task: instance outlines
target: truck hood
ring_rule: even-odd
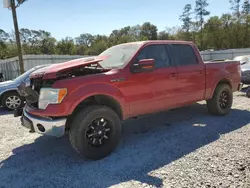
[[[100,68],[103,68],[98,62],[102,61],[108,57],[105,56],[99,56],[95,57],[90,57],[77,59],[69,61],[63,63],[59,63],[48,66],[44,68],[39,69],[31,74],[30,77],[31,78],[43,77],[45,79],[53,79],[57,78],[58,73],[72,69],[87,66],[96,66]]]

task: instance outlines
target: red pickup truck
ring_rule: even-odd
[[[206,100],[209,113],[216,115],[225,115],[229,113],[233,102],[233,92],[241,89],[240,76],[240,62],[235,61],[217,62],[203,62],[198,50],[192,42],[178,41],[142,41],[138,42],[127,43],[114,46],[106,50],[98,56],[78,59],[63,63],[53,65],[36,71],[30,76],[31,82],[29,87],[19,85],[19,93],[26,97],[27,103],[21,113],[15,113],[21,116],[22,125],[28,128],[33,132],[60,137],[68,132],[70,142],[75,150],[84,157],[95,160],[103,158],[110,154],[116,147],[119,141],[121,133],[121,120],[193,104],[199,101]]]

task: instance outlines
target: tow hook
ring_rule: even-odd
[[[23,110],[23,108],[17,108],[19,109],[15,109],[14,112],[14,117],[17,117],[22,116]]]

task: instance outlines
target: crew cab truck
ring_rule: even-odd
[[[117,147],[121,134],[121,120],[193,104],[199,101],[206,100],[209,114],[222,116],[228,114],[233,102],[233,92],[241,89],[240,76],[240,62],[236,61],[214,62],[208,62],[204,63],[198,50],[192,42],[178,41],[155,41],[144,41],[121,44],[109,48],[98,56],[78,59],[54,65],[35,71],[30,77],[31,83],[29,87],[19,86],[19,93],[26,97],[27,103],[20,114],[22,125],[28,128],[33,132],[60,137],[68,133],[70,143],[79,154],[86,158],[97,160],[106,157]]]

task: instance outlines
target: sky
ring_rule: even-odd
[[[17,9],[19,28],[25,28],[38,30],[41,29],[51,32],[52,36],[59,39],[69,36],[74,38],[83,33],[98,34],[102,34],[109,35],[114,30],[130,25],[130,26],[144,23],[148,21],[157,26],[159,31],[165,30],[166,28],[181,25],[179,18],[179,16],[183,11],[184,6],[189,3],[195,6],[195,0],[125,0],[67,0],[28,0],[19,7]],[[230,7],[229,0],[208,0],[209,4],[208,10],[211,12],[211,16],[217,15],[219,16],[223,13],[230,12]],[[3,8],[3,0],[1,0],[0,7],[0,28],[8,32],[13,31],[13,23],[11,11],[7,8]]]

